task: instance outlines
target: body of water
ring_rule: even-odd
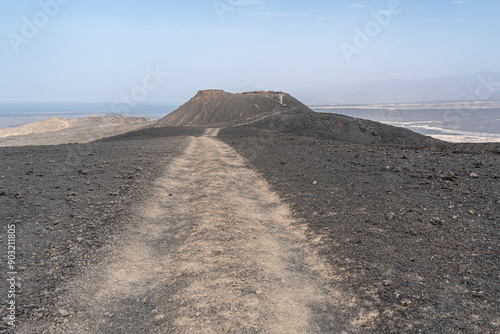
[[[161,118],[177,108],[178,106],[162,104],[141,104],[134,108],[123,108],[116,111],[110,103],[0,103],[0,128],[10,128],[44,120],[56,116],[62,118],[71,119],[85,117],[93,115],[98,116],[102,116],[114,112],[131,117],[143,117],[155,119]]]
[[[484,124],[483,119],[489,119],[496,124],[500,110],[496,109],[479,109],[475,110],[477,119],[481,120],[476,122],[478,126],[476,131],[468,131],[461,129],[452,129],[443,127],[445,117],[447,110],[443,109],[414,109],[401,111],[401,110],[390,111],[377,109],[353,109],[345,108],[343,109],[322,107],[314,111],[326,113],[339,113],[347,116],[363,118],[395,126],[406,128],[415,132],[442,140],[452,142],[471,142],[475,143],[488,142],[500,142],[500,132],[488,132],[481,128]],[[391,114],[393,118],[398,118],[398,120],[391,120]],[[460,124],[451,124],[454,126],[461,125]],[[469,120],[465,118],[464,122]]]

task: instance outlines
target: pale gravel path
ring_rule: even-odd
[[[48,332],[53,333],[230,333],[322,333],[326,325],[334,333],[343,333],[343,320],[331,310],[345,299],[342,294],[326,287],[324,282],[328,272],[312,252],[308,251],[304,229],[292,219],[289,209],[268,186],[231,147],[215,138],[219,130],[211,129],[202,137],[190,137],[191,142],[183,155],[172,162],[151,190],[149,198],[143,199],[129,229],[122,232],[114,243],[104,250],[109,254],[104,262],[88,269],[84,276],[68,283],[67,294],[61,297],[60,305],[72,314],[61,324],[54,325]]]

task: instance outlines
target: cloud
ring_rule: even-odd
[[[453,3],[451,4],[464,4],[468,1],[464,0],[456,0],[451,2]]]

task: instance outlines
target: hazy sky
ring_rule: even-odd
[[[198,89],[219,88],[235,92],[250,89],[283,90],[299,96],[301,89],[336,84],[395,78],[422,78],[482,71],[500,71],[500,46],[498,42],[500,1],[486,0],[419,0],[348,1],[196,0],[192,1],[126,0],[19,0],[0,2],[0,101],[25,100],[69,100],[95,102],[111,102],[133,96],[131,102],[152,102],[181,103],[195,94]]]

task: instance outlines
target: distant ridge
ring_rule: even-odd
[[[13,128],[0,129],[0,147],[11,146],[26,146],[49,145],[55,145],[71,143],[86,143],[103,138],[118,135],[126,132],[138,130],[153,126],[157,121],[142,117],[131,117],[113,113],[109,113],[104,116],[90,116],[82,118],[70,119],[55,117]]]
[[[384,80],[347,84],[340,84],[318,87],[308,87],[300,90],[302,100],[311,105],[338,104],[363,104],[386,103],[402,103],[456,101],[500,101],[500,72],[485,71],[460,75],[428,78],[422,79],[402,79]]]
[[[367,120],[336,114],[315,112],[287,93],[272,91],[257,91],[234,94],[219,90],[201,90],[193,98],[177,109],[157,122],[156,127],[181,126],[208,127],[229,127],[248,126],[281,132],[313,137],[321,139],[330,139],[365,144],[431,145],[440,141],[416,133],[412,131]]]

